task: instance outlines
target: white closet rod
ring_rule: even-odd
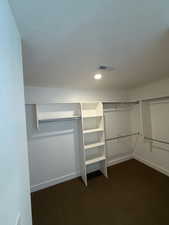
[[[116,101],[104,102],[103,100],[103,104],[139,104],[139,103],[138,99],[137,101]]]
[[[163,96],[159,97],[156,97],[144,99],[139,99],[144,102],[158,101],[163,100],[167,100],[168,99],[169,101],[169,96]]]
[[[169,144],[169,142],[164,141],[157,139],[146,137],[144,137],[144,139],[149,140],[153,141],[151,142],[156,142],[164,144]]]
[[[104,108],[104,112],[108,112],[121,111],[127,111],[132,109],[132,107],[130,106],[134,105],[139,104],[139,101],[125,101],[120,102],[103,102],[103,105],[109,104],[113,106],[110,108]]]
[[[106,141],[109,141],[118,139],[132,136],[137,135],[139,135],[139,132],[135,133],[124,135],[114,137],[106,139]]]
[[[169,99],[168,101],[164,100],[163,101],[161,100],[162,101],[152,102],[149,104],[168,104],[169,103]]]
[[[128,111],[132,109],[131,107],[123,108],[119,108],[121,107],[117,108],[104,109],[104,112],[108,112],[121,111]]]

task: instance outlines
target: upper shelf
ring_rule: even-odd
[[[48,122],[58,120],[73,119],[79,119],[80,117],[80,115],[63,115],[65,114],[60,115],[53,113],[47,114],[49,113],[42,113],[44,114],[39,114],[38,116],[38,120],[41,122]]]
[[[82,118],[90,118],[97,117],[101,117],[103,116],[103,112],[102,105],[101,103],[81,103],[81,108]]]
[[[39,128],[39,123],[44,122],[50,122],[59,120],[63,120],[78,119],[80,118],[80,105],[75,103],[70,104],[64,103],[55,103],[57,104],[52,104],[36,105],[36,112],[37,124],[37,128]]]
[[[104,115],[98,115],[100,114],[96,115],[85,115],[81,117],[86,118],[91,118],[98,117],[102,117]]]

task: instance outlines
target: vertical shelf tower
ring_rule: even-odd
[[[99,163],[99,167],[102,173],[107,177],[107,165],[106,158],[105,143],[104,126],[103,105],[101,102],[96,102],[92,103],[81,103],[81,109],[82,141],[81,162],[81,175],[84,182],[87,187],[87,177],[88,167],[93,164]]]

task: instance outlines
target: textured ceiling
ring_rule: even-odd
[[[26,85],[37,86],[81,88],[128,88],[135,87],[142,84],[169,76],[169,0],[163,0],[84,0],[35,0],[10,0],[23,41],[24,76]],[[103,79],[99,81],[94,80],[93,76],[97,68],[100,65],[109,65],[115,67],[115,71],[103,73]]]

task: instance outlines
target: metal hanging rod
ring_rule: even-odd
[[[149,104],[169,104],[169,100],[159,100],[161,101],[157,100],[159,101],[153,101]]]
[[[104,102],[103,100],[103,104],[139,104],[139,103],[138,99],[137,101],[112,101]]]
[[[160,140],[147,137],[144,137],[144,139],[149,140],[156,142],[158,142],[164,144],[169,144],[169,142],[164,141]]]
[[[112,112],[116,111],[114,112],[119,111],[128,111],[132,109],[131,107],[127,107],[123,108],[125,107],[121,108],[120,107],[118,108],[119,107],[115,108],[104,109],[104,112]]]
[[[169,96],[162,96],[160,97],[155,97],[144,99],[141,100],[145,102],[157,101],[164,100],[168,100],[169,98]]]
[[[133,133],[131,134],[118,136],[106,139],[106,141],[109,141],[118,139],[132,136],[137,135],[139,135],[139,132],[135,133]]]

